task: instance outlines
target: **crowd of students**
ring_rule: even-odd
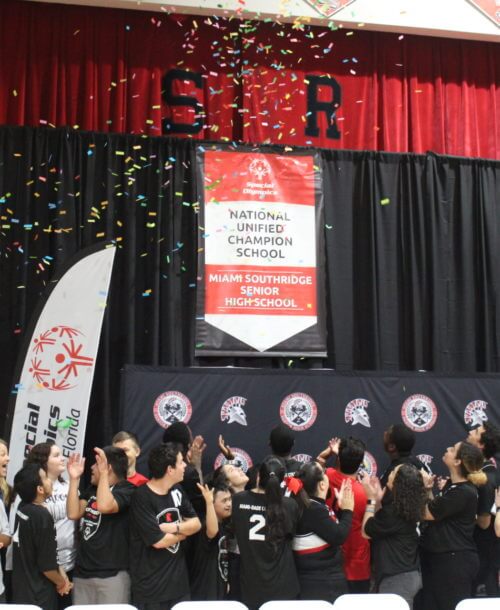
[[[500,431],[486,422],[444,452],[443,461],[449,476],[437,481],[411,453],[415,439],[412,431],[401,424],[391,426],[384,435],[384,445],[391,461],[379,480],[362,472],[365,443],[355,438],[332,439],[314,461],[300,464],[291,455],[294,443],[293,433],[281,424],[270,433],[270,454],[246,473],[232,462],[231,450],[220,437],[219,446],[229,461],[203,478],[201,465],[205,443],[200,436],[193,438],[187,425],[176,422],[165,431],[163,442],[148,455],[149,479],[135,471],[140,448],[135,434],[120,431],[107,448],[96,448],[89,487],[81,487],[86,458],[74,453],[66,463],[58,446],[44,442],[33,447],[10,489],[5,480],[8,458],[7,444],[0,440],[0,546],[6,548],[0,600],[37,605],[45,610],[59,610],[73,604],[131,603],[141,610],[167,610],[182,600],[237,599],[253,610],[272,599],[321,599],[331,602],[344,593],[384,592],[402,595],[413,609],[454,610],[460,600],[473,596],[482,585],[487,595],[497,596],[500,561],[500,481],[493,457],[500,451]]]

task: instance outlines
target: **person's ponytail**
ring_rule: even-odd
[[[466,478],[470,482],[476,486],[480,487],[481,486],[485,485],[487,481],[487,477],[485,473],[481,471],[476,471],[469,473]]]
[[[482,486],[487,482],[487,478],[484,472],[480,471],[484,461],[483,454],[479,448],[466,441],[462,441],[456,453],[456,458],[461,461],[461,471],[463,476],[469,481],[476,486]]]
[[[285,467],[283,462],[278,458],[274,456],[269,456],[262,463],[259,470],[259,487],[264,490],[267,503],[266,516],[266,521],[268,533],[267,538],[271,544],[276,545],[285,538],[286,532],[286,515],[283,506],[283,495],[281,486],[285,473]]]

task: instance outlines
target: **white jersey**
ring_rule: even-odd
[[[65,480],[61,481],[57,480],[53,482],[53,494],[45,501],[45,505],[54,520],[57,538],[57,556],[58,564],[67,572],[74,568],[76,555],[75,534],[76,521],[68,519],[66,505],[69,487],[69,483]]]

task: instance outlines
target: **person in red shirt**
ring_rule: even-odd
[[[113,446],[123,449],[127,456],[128,462],[127,481],[138,487],[148,482],[148,478],[136,471],[136,461],[141,452],[137,437],[133,433],[125,431],[120,431],[113,436],[112,443]]]
[[[354,506],[351,530],[342,547],[344,572],[347,580],[350,593],[368,593],[370,588],[370,543],[362,535],[362,523],[367,503],[366,491],[357,479],[357,474],[364,457],[365,445],[362,441],[351,437],[340,439],[333,439],[330,443],[328,448],[321,452],[317,459],[320,463],[324,463],[329,456],[337,455],[337,468],[327,468],[326,473],[329,480],[331,493],[327,503],[331,508],[335,502],[336,496],[345,480],[350,478],[352,485],[352,489],[354,497]]]

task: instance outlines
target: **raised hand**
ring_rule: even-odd
[[[354,495],[352,489],[352,483],[350,479],[344,479],[341,485],[340,490],[335,490],[338,505],[341,510],[354,510]]]
[[[203,436],[199,435],[193,439],[190,449],[190,460],[193,465],[197,466],[201,466],[202,458],[203,453],[207,446],[204,440]]]
[[[231,448],[227,445],[226,445],[222,435],[219,435],[218,444],[221,451],[225,457],[228,461],[234,460],[235,457],[231,450]]]
[[[214,488],[210,489],[207,484],[203,485],[197,483],[197,486],[203,496],[204,500],[207,505],[212,504],[213,504],[214,500]]]
[[[382,489],[379,479],[376,477],[370,477],[367,472],[362,472],[360,476],[360,481],[364,489],[368,499],[372,499],[377,501],[377,503],[381,501],[385,493],[385,489],[386,488]]]
[[[421,468],[420,471],[423,480],[424,486],[427,490],[432,490],[435,480],[435,476],[428,473],[425,469]]]
[[[100,474],[104,474],[108,472],[108,462],[106,456],[104,452],[101,448],[94,447],[95,457],[97,468]]]
[[[69,456],[67,464],[67,468],[68,474],[71,479],[79,479],[83,475],[84,471],[85,463],[85,459],[78,453],[74,453]]]

